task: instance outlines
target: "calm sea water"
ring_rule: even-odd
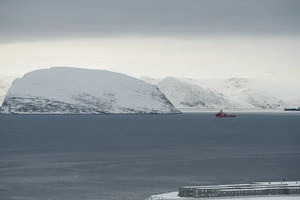
[[[300,115],[294,114],[239,113],[237,118],[219,119],[215,118],[212,113],[191,113],[179,115],[139,115],[73,116],[20,116],[0,115],[0,200],[31,200],[76,200],[80,199],[93,200],[143,200],[152,194],[175,191],[180,185],[192,185],[238,183],[254,181],[300,180]]]

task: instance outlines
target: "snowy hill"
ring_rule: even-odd
[[[295,85],[264,80],[255,79],[235,78],[230,79],[222,80],[218,83],[214,85],[210,84],[210,88],[220,92],[234,103],[237,107],[248,108],[255,108],[270,109],[277,108],[296,107],[300,106],[300,99],[299,86]]]
[[[166,96],[173,104],[176,108],[191,108],[189,107],[198,108],[230,108],[235,107],[219,93],[210,91],[209,89],[205,89],[197,85],[185,83],[176,78],[168,77],[157,84],[158,87]]]
[[[7,94],[1,108],[2,113],[31,114],[94,114],[117,113],[176,113],[178,112],[165,96],[158,88],[142,81],[122,74],[106,71],[59,67],[54,68],[39,70],[28,73],[22,78],[16,79]]]
[[[167,84],[165,82],[162,89],[159,82],[157,85],[166,95],[173,104],[179,108],[183,108],[178,102],[180,102],[184,99],[194,99],[193,103],[197,99],[202,102],[203,107],[220,108],[232,107],[239,108],[260,108],[264,109],[273,108],[282,108],[291,107],[296,108],[300,106],[300,84],[295,84],[281,83],[264,80],[240,78],[222,79],[200,79],[176,78],[176,80],[186,84],[184,86],[185,90],[181,89],[176,89],[178,94],[170,96],[170,91],[174,91],[173,83]],[[195,104],[187,104],[184,107],[202,107]],[[195,86],[200,87],[202,92],[195,92]],[[152,80],[150,83],[156,82],[149,78],[148,80]],[[146,83],[147,79],[143,79]]]
[[[300,106],[300,95],[299,90],[300,86],[297,84],[293,84],[283,83],[279,81],[277,82],[266,80],[255,79],[235,78],[220,80],[219,81],[215,80],[213,82],[207,81],[206,82],[207,87],[213,90],[218,91],[232,101],[237,107],[244,108],[260,108],[264,109],[277,108],[296,107]]]

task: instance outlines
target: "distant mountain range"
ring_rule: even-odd
[[[158,79],[147,77],[140,77],[144,81],[156,85],[177,108],[255,108],[268,109],[279,108],[294,107],[298,108],[300,105],[300,84],[296,85],[289,84],[256,79],[237,78],[223,79],[198,79],[180,78],[168,77],[164,79]]]
[[[22,78],[15,80],[13,86],[12,84],[14,77],[0,77],[0,106],[4,100],[2,107],[2,113],[63,113],[67,114],[78,113],[85,113],[89,114],[98,113],[175,113],[179,112],[173,106],[177,108],[258,108],[262,109],[285,108],[298,108],[300,105],[300,84],[292,84],[256,79],[239,78],[221,79],[199,79],[179,78],[169,77],[162,79],[143,77],[139,80],[122,74],[100,70],[93,70],[57,67],[46,70],[38,70],[27,74]]]

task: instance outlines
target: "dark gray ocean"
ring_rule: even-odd
[[[89,116],[41,115],[0,115],[0,200],[143,200],[152,194],[156,194],[175,191],[182,185],[196,185],[238,183],[257,181],[300,180],[300,114],[272,113],[240,113],[237,118],[218,119],[211,113],[194,113],[178,115],[105,115],[101,116],[93,115]]]

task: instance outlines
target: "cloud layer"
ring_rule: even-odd
[[[0,3],[0,42],[8,42],[26,40],[60,39],[71,38],[93,38],[130,35],[148,36],[182,36],[233,35],[299,35],[300,31],[300,1],[296,0],[193,0],[151,0],[100,0],[28,0],[24,1],[12,0],[2,0]]]

